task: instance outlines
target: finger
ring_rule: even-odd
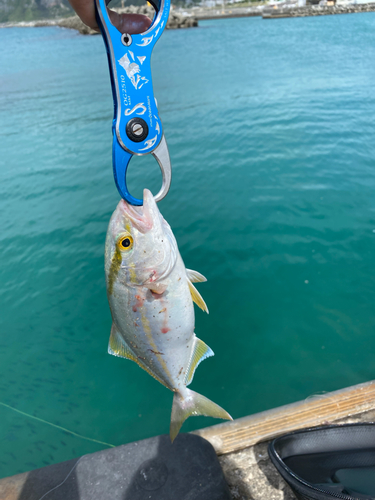
[[[152,21],[147,16],[139,14],[119,14],[109,9],[108,10],[108,14],[113,25],[122,33],[136,34],[144,32],[148,29]],[[86,25],[99,32],[99,28],[96,22],[94,0],[68,0],[77,14]]]
[[[93,0],[69,0],[71,5],[77,14],[86,25],[95,30],[99,31],[95,16],[95,8]]]
[[[114,26],[122,33],[135,34],[141,33],[145,31],[150,27],[151,23],[151,19],[144,15],[140,14],[119,14],[116,12],[108,9],[108,13],[111,21]]]

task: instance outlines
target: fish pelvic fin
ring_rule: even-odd
[[[195,415],[201,415],[224,419],[233,420],[231,416],[221,407],[204,396],[189,389],[185,388],[183,394],[177,391],[174,394],[172,409],[170,429],[170,436],[172,444],[178,434],[184,421],[189,417]]]
[[[214,356],[214,353],[209,346],[204,343],[203,341],[196,337],[195,336],[194,342],[194,346],[187,371],[186,370],[185,384],[186,386],[190,384],[194,376],[195,371],[198,365],[205,359],[211,356]]]
[[[198,291],[194,286],[188,277],[187,280],[189,287],[190,292],[193,302],[195,302],[198,307],[199,307],[208,314],[209,312],[206,304],[202,297]]]
[[[186,269],[186,273],[188,278],[192,283],[199,282],[206,282],[207,280],[207,278],[200,273],[196,271],[188,269]]]
[[[108,353],[115,356],[125,358],[133,361],[138,364],[138,366],[147,372],[151,376],[157,380],[161,384],[168,388],[165,382],[150,369],[146,364],[142,362],[140,358],[135,355],[123,338],[114,323],[112,325],[108,348]]]

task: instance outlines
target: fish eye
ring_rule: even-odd
[[[120,251],[128,251],[132,248],[133,244],[133,240],[132,236],[128,233],[121,234],[117,241],[117,246]]]

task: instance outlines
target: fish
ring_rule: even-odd
[[[200,362],[214,354],[212,350],[195,335],[195,318],[193,302],[208,313],[208,309],[201,295],[192,283],[207,281],[201,273],[186,268],[180,255],[175,237],[169,225],[161,214],[151,192],[145,188],[143,195],[143,206],[135,207],[122,200],[118,204],[109,222],[105,246],[105,267],[107,294],[112,317],[112,323],[108,351],[112,355],[132,360],[164,386],[174,392],[170,426],[170,437],[173,442],[187,418],[196,414],[231,420],[231,416],[221,407],[204,396],[186,387],[192,382],[195,371]]]

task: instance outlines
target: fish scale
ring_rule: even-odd
[[[186,418],[192,415],[204,415],[227,419],[231,419],[230,415],[222,408],[203,396],[187,388],[192,381],[195,369],[202,360],[214,354],[204,342],[197,338],[194,332],[195,322],[193,301],[208,313],[206,304],[192,282],[207,281],[200,273],[186,269],[178,250],[177,244],[170,227],[161,215],[150,191],[144,190],[144,206],[136,208],[121,200],[111,218],[108,229],[106,241],[105,260],[107,291],[113,322],[108,350],[110,354],[132,360],[157,380],[175,393],[173,401],[170,434],[173,441]]]

